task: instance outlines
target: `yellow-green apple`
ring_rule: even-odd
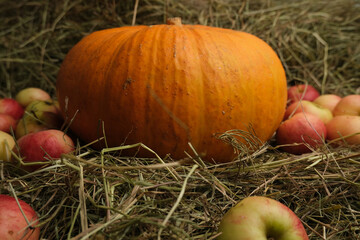
[[[265,240],[269,239],[278,240],[308,240],[308,237],[304,227],[301,221],[293,211],[285,205],[278,201],[267,197],[257,196],[245,198],[229,210],[223,217],[220,223],[219,230],[221,233],[218,240]]]
[[[290,104],[297,101],[301,100],[305,100],[312,101],[316,99],[320,94],[313,86],[305,84],[301,84],[293,86],[289,88],[288,89],[288,100]]]
[[[30,103],[33,101],[38,100],[50,100],[51,98],[49,94],[45,91],[39,88],[29,87],[30,88],[26,88],[18,92],[15,97],[15,100],[20,103],[23,107],[25,107]]]
[[[281,123],[276,133],[276,143],[280,146],[283,151],[294,154],[301,154],[310,152],[315,149],[323,145],[327,135],[326,127],[322,120],[318,117],[314,115],[307,113],[296,113],[293,117]]]
[[[5,132],[10,133],[11,129],[14,131],[15,131],[17,123],[17,121],[11,116],[7,114],[0,113],[0,131],[4,131]]]
[[[17,139],[27,134],[49,129],[60,129],[61,125],[63,124],[63,120],[61,115],[56,101],[49,100],[45,101],[35,100],[28,105],[25,109],[25,113],[18,123],[16,127],[15,135]]]
[[[2,98],[4,99],[0,99],[0,113],[2,113],[10,115],[15,119],[17,120],[21,118],[22,117],[24,113],[24,109],[23,108],[15,99],[9,98]]]
[[[332,112],[328,109],[317,104],[306,100],[301,100],[303,101],[298,101],[293,103],[289,106],[287,108],[285,112],[284,119],[285,120],[287,119],[296,113],[305,112],[305,113],[309,113],[313,115],[318,116],[325,124],[330,121],[333,117]]]
[[[19,198],[17,202],[14,197],[6,195],[0,195],[0,240],[18,240],[22,239],[31,240],[38,240],[40,236],[40,228],[33,227],[39,222],[38,217],[35,211],[29,204]],[[28,221],[31,225],[29,227]]]
[[[334,110],[333,111],[334,116],[343,115],[347,115],[360,116],[360,95],[350,95],[343,97],[336,106]]]
[[[59,115],[51,112],[40,112],[35,115],[34,113],[24,115],[18,122],[16,126],[15,135],[16,139],[18,139],[22,137],[23,136],[28,134],[50,129],[60,129],[63,122]]]
[[[3,131],[0,131],[0,160],[9,161],[11,160],[11,151],[15,145],[15,141],[11,135]]]
[[[345,143],[352,145],[360,145],[360,116],[342,115],[338,115],[340,116],[335,116],[330,122],[326,124],[327,132],[328,133],[327,138],[328,140],[332,140],[340,138],[336,143],[339,144]],[[350,136],[348,135],[352,135],[351,137],[347,137],[345,136]]]
[[[325,95],[321,95],[313,101],[315,103],[325,108],[328,108],[331,112],[333,111],[335,107],[342,98],[340,96],[333,94],[323,94]]]
[[[31,133],[24,136],[17,140],[17,145],[14,149],[15,153],[22,158],[25,163],[40,162],[45,162],[53,159],[60,158],[61,154],[70,152],[74,150],[74,144],[71,138],[63,132],[59,130],[55,130],[46,130],[34,133]],[[38,165],[24,165],[23,168],[29,171],[33,171],[37,169],[43,165],[36,164]]]
[[[25,108],[25,112],[37,113],[38,112],[50,112],[61,115],[58,101],[56,101],[51,99],[49,100],[37,100],[33,101]]]

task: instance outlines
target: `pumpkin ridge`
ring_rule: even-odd
[[[193,103],[189,106],[193,107],[195,105],[198,112],[204,114],[198,114],[195,123],[198,122],[191,127],[191,131],[196,131],[197,141],[192,139],[191,143],[195,148],[196,151],[200,151],[202,149],[198,149],[194,146],[200,146],[203,144],[205,137],[206,127],[208,119],[207,118],[205,109],[206,109],[208,105],[206,101],[206,95],[209,93],[204,89],[205,84],[204,81],[206,73],[206,69],[204,69],[204,63],[207,58],[203,59],[204,53],[201,49],[203,48],[195,48],[191,46],[198,46],[200,42],[205,39],[196,31],[196,28],[190,26],[183,29],[188,33],[186,36],[189,43],[187,47],[192,49],[185,50],[192,54],[191,60],[196,62],[192,64],[197,67],[198,71],[193,74],[194,79],[190,80],[192,84],[196,80],[197,94],[190,94],[193,98]],[[188,88],[187,92],[194,92],[189,89]],[[194,87],[195,83],[190,86]],[[201,155],[203,153],[197,152]]]

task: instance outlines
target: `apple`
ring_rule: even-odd
[[[343,115],[347,115],[360,116],[360,95],[349,95],[344,97],[343,97],[336,106],[333,111],[334,116]]]
[[[26,88],[18,92],[16,96],[15,95],[15,100],[21,105],[24,107],[25,107],[33,101],[38,100],[50,100],[51,98],[49,94],[45,91],[39,88],[29,87],[31,88]]]
[[[305,100],[312,101],[316,99],[320,94],[313,86],[305,84],[301,84],[293,86],[289,88],[288,89],[288,99],[290,104],[297,101],[301,100]]]
[[[2,98],[4,99],[0,99],[0,113],[2,113],[10,115],[15,119],[17,120],[21,118],[22,117],[24,113],[24,109],[23,108],[15,99],[9,98]]]
[[[35,225],[38,224],[38,217],[35,211],[29,204],[22,200],[18,198],[19,206],[15,198],[7,195],[0,195],[0,240],[18,240],[22,239],[31,240],[38,240],[40,237],[40,228],[34,228]],[[24,214],[27,218],[25,220]],[[30,228],[29,226],[27,220],[30,224]]]
[[[313,115],[318,116],[325,124],[330,121],[333,117],[332,112],[328,109],[321,106],[313,102],[312,102],[305,100],[301,100],[303,101],[298,101],[293,103],[289,106],[287,108],[285,112],[284,119],[285,120],[289,118],[293,114],[302,112],[309,113]]]
[[[0,131],[4,131],[5,132],[10,133],[10,132],[12,128],[14,132],[15,131],[17,123],[17,121],[11,116],[7,114],[0,113]]]
[[[18,139],[25,135],[45,130],[52,129],[60,129],[62,125],[63,122],[59,115],[51,112],[41,112],[36,114],[38,115],[36,116],[33,114],[26,115],[21,119],[19,121],[16,127],[15,134],[16,139]]]
[[[307,240],[309,239],[301,221],[293,211],[285,205],[276,200],[267,197],[257,196],[253,196],[245,198],[229,210],[223,217],[220,223],[219,230],[221,234],[218,239],[221,240],[264,240],[268,239],[279,240]]]
[[[59,130],[55,130],[46,130],[34,133],[31,133],[24,136],[17,140],[17,147],[14,148],[14,152],[24,159],[22,160],[26,163],[37,162],[45,162],[52,159],[60,158],[61,154],[70,152],[74,150],[74,144],[71,138],[63,132]],[[41,167],[43,165],[38,164],[36,165],[24,165],[24,169],[29,171],[33,171]]]
[[[340,138],[343,138],[335,143],[340,144],[341,144],[345,142],[350,145],[360,145],[360,116],[342,115],[338,115],[340,116],[335,116],[330,122],[326,124],[327,132],[328,133],[327,138],[328,140],[332,140]],[[350,137],[345,137],[349,135],[355,135]]]
[[[15,135],[17,139],[27,134],[49,129],[60,129],[61,125],[63,124],[63,120],[58,107],[57,102],[52,100],[44,101],[35,100],[28,105],[25,109],[25,113],[18,123],[16,127]]]
[[[325,95],[321,95],[312,102],[315,103],[325,108],[328,108],[331,112],[333,111],[335,107],[342,98],[340,96],[333,94],[323,94]]]
[[[50,112],[61,115],[58,101],[55,101],[51,99],[49,100],[37,100],[33,101],[29,104],[27,106],[25,109],[25,112]]]
[[[276,135],[276,143],[279,145],[285,145],[280,147],[283,151],[294,154],[301,154],[310,152],[314,149],[319,147],[323,145],[327,135],[326,127],[322,120],[316,116],[308,113],[297,113],[291,118],[282,122],[277,130]]]
[[[11,135],[3,131],[0,131],[0,160],[9,161],[11,160],[11,150],[15,145],[15,141]]]

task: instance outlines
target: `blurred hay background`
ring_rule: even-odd
[[[175,162],[170,159],[164,159],[167,165],[160,164],[158,159],[144,159],[120,156],[121,151],[97,152],[83,146],[77,150],[76,157],[68,156],[35,173],[25,175],[19,168],[6,164],[1,164],[0,175],[1,179],[0,194],[15,194],[31,204],[41,216],[42,238],[49,239],[213,239],[217,237],[217,228],[223,214],[238,201],[249,195],[262,195],[271,197],[285,203],[301,218],[311,239],[360,239],[360,149],[344,147],[335,149],[330,146],[307,155],[295,156],[282,153],[268,146],[252,156],[245,156],[237,162],[225,165],[213,165],[190,161]],[[60,65],[68,50],[84,36],[96,30],[135,24],[147,25],[164,23],[167,17],[180,16],[185,24],[201,24],[234,29],[249,32],[261,38],[271,45],[280,57],[286,70],[289,85],[306,81],[323,93],[333,93],[343,96],[360,92],[360,0],[300,0],[296,1],[280,0],[146,0],[133,1],[97,0],[92,1],[0,0],[0,97],[13,97],[20,89],[31,86],[41,87],[54,95],[56,78]]]

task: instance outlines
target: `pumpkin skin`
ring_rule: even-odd
[[[86,142],[93,141],[103,136],[101,121],[103,121],[108,146],[119,146],[123,144],[143,143],[162,156],[169,154],[174,158],[181,158],[186,156],[185,152],[192,153],[187,142],[191,142],[198,154],[208,161],[229,162],[236,156],[233,147],[216,138],[214,134],[233,129],[247,130],[250,124],[260,140],[264,142],[271,138],[281,122],[285,111],[287,96],[287,84],[284,70],[278,57],[271,47],[259,38],[247,33],[226,29],[197,25],[183,25],[176,19],[163,25],[122,27],[98,31],[85,37],[71,49],[64,59],[57,78],[57,96],[63,116],[69,119],[75,117],[70,127],[74,133]],[[138,156],[149,156],[149,152],[141,151]]]

